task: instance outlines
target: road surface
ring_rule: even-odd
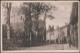
[[[28,47],[22,48],[20,49],[25,51],[26,50],[77,50],[77,48],[73,47],[74,46],[69,47],[69,44],[49,44],[51,45],[46,45],[33,47]]]

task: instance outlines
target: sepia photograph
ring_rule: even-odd
[[[15,1],[11,2],[7,1],[4,2],[3,0],[1,7],[1,27],[2,31],[1,29],[2,35],[1,34],[2,46],[2,51],[13,51],[18,50],[18,51],[22,50],[20,51],[35,50],[46,50],[44,51],[49,50],[78,50],[78,2],[61,2],[45,1],[24,1],[26,2],[22,1],[21,2],[19,1]]]

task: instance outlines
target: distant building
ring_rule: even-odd
[[[66,25],[62,27],[61,26],[58,30],[57,28],[58,32],[58,37],[57,40],[58,38],[58,43],[68,43],[68,36],[70,31],[69,27],[69,23],[68,25]]]
[[[54,40],[55,39],[54,36],[54,32],[53,34],[54,28],[54,26],[52,26],[50,30],[49,28],[46,33],[46,39],[49,40]]]
[[[34,36],[36,35],[37,29],[38,31],[38,36],[39,34],[41,36],[42,34],[41,40],[42,38],[44,39],[46,37],[43,38],[44,33],[45,33],[44,28],[45,28],[44,23],[44,21],[43,20],[39,20],[38,27],[38,29],[36,27],[36,21],[32,21],[32,29],[31,27],[32,31],[32,36]],[[25,30],[24,26],[25,26],[24,22],[20,21],[18,22],[12,23],[10,24],[12,28],[14,31],[15,32],[19,31],[24,32],[25,31],[24,28]],[[5,24],[4,24],[5,26],[7,25]],[[37,35],[37,40],[38,38],[38,37]],[[33,38],[34,37],[32,37],[32,38]]]
[[[46,36],[47,40],[51,40],[54,41],[54,43],[68,43],[68,35],[69,35],[70,29],[69,29],[69,24],[58,28],[59,28],[54,30],[52,33],[50,37],[50,32],[49,32],[49,29]],[[64,38],[66,39],[64,40]],[[65,41],[65,42],[64,42]]]
[[[14,32],[18,30],[24,31],[24,22],[17,22],[15,23],[11,23],[12,28],[13,26]]]

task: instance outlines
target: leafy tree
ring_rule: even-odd
[[[44,26],[45,24],[44,29],[45,27],[44,32],[45,33],[43,37],[44,37],[44,40],[46,40],[46,18],[54,19],[53,18],[55,17],[51,15],[47,15],[47,14],[52,8],[56,8],[53,6],[49,6],[42,2],[31,2],[27,3],[29,2],[26,3],[25,1],[21,7],[20,12],[25,15],[25,20],[24,21],[25,27],[24,25],[25,30],[25,34],[29,35],[30,38],[32,35],[30,37],[30,34],[32,34],[32,27],[33,25],[36,29],[35,30],[37,34],[35,35],[37,36],[39,31],[38,27],[39,21],[39,15],[44,14],[44,24],[45,22]],[[32,25],[33,24],[32,20],[33,21],[32,19],[34,19],[35,23],[36,24]],[[28,33],[27,34],[27,32],[28,32]]]

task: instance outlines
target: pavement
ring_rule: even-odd
[[[71,45],[71,47],[69,47],[69,44],[64,44],[64,50],[77,50],[77,48]]]
[[[27,47],[20,49],[23,50],[76,50],[78,49],[72,46],[70,47],[69,48],[69,44],[49,44],[51,45],[46,45],[33,47]]]

